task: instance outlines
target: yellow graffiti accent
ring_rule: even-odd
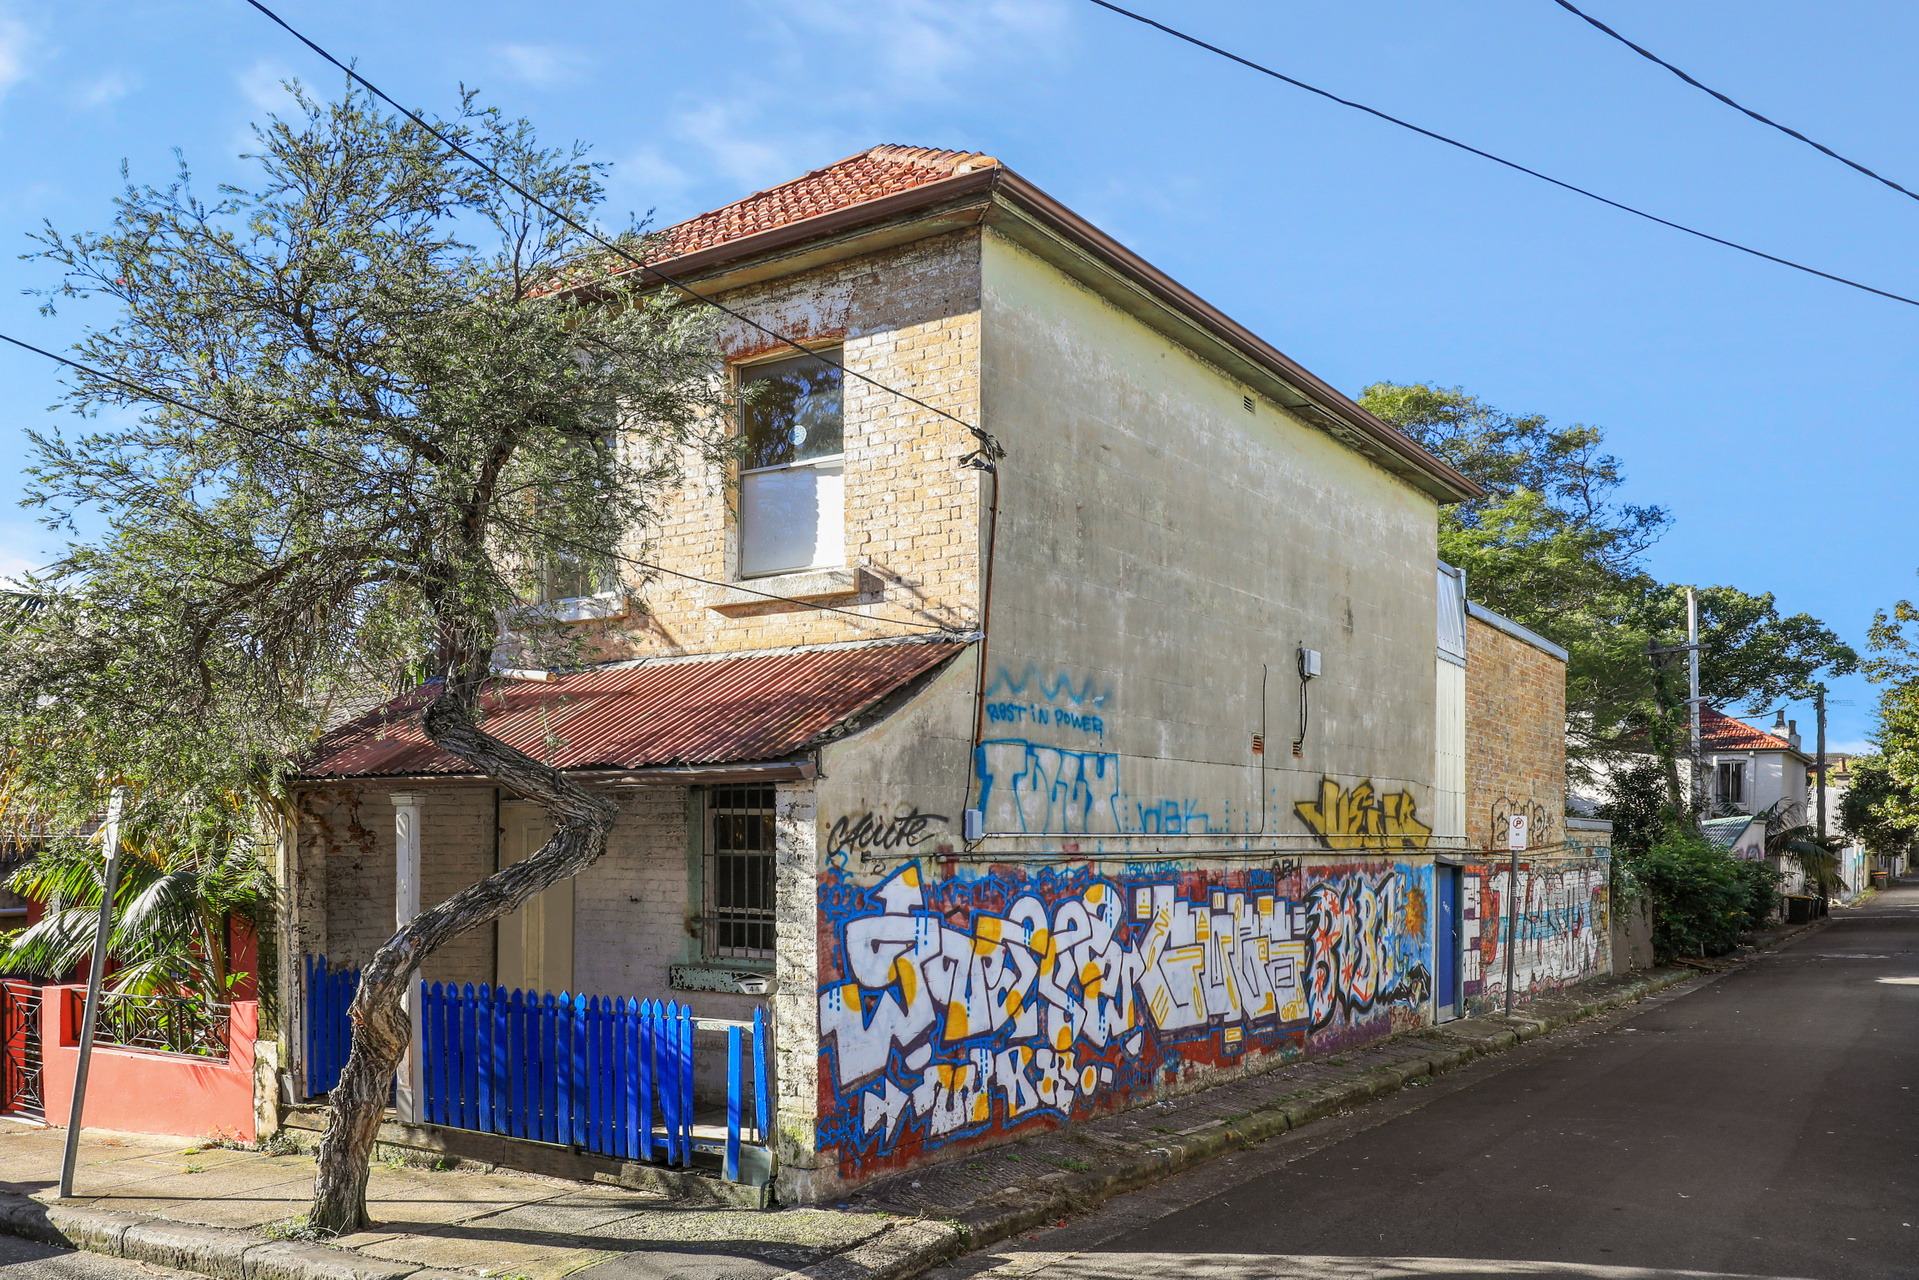
[[[1332,778],[1322,778],[1317,799],[1295,803],[1295,812],[1328,850],[1424,850],[1433,829],[1416,818],[1416,801],[1410,792],[1376,793],[1370,779],[1358,781],[1349,790]]]
[[[906,1006],[911,1007],[918,997],[919,974],[909,955],[903,954],[895,959],[892,969],[892,978],[899,986],[902,997]]]

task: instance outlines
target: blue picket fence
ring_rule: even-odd
[[[324,957],[306,956],[305,961],[305,989],[307,1014],[305,1030],[306,1051],[305,1060],[307,1096],[328,1094],[336,1086],[350,1051],[350,1026],[347,1010],[356,992],[360,975],[357,968],[331,969]]]
[[[474,984],[432,983],[420,987],[423,1118],[427,1123],[571,1146],[598,1154],[686,1166],[697,1150],[719,1145],[725,1177],[737,1181],[743,1140],[767,1145],[771,1127],[766,1021],[762,1010],[749,1022],[695,1018],[687,1006],[671,1001],[529,992]],[[308,958],[308,1083],[313,1094],[332,1087],[346,1058],[346,1012],[358,971],[330,972],[322,960]],[[724,1137],[717,1143],[695,1133],[695,1032],[724,1033],[726,1043]]]

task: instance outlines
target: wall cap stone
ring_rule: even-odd
[[[1469,601],[1467,606],[1469,617],[1477,619],[1563,662],[1570,660],[1568,651],[1525,627],[1503,616],[1476,602]]]

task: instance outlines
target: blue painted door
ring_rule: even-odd
[[[1435,869],[1437,908],[1435,915],[1435,996],[1437,1021],[1445,1021],[1457,1017],[1461,950],[1460,887],[1460,868],[1440,863]]]

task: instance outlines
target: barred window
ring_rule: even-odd
[[[704,937],[707,958],[717,960],[770,959],[774,951],[775,892],[775,789],[771,786],[716,787],[708,793],[708,837],[704,865],[705,921]]]

